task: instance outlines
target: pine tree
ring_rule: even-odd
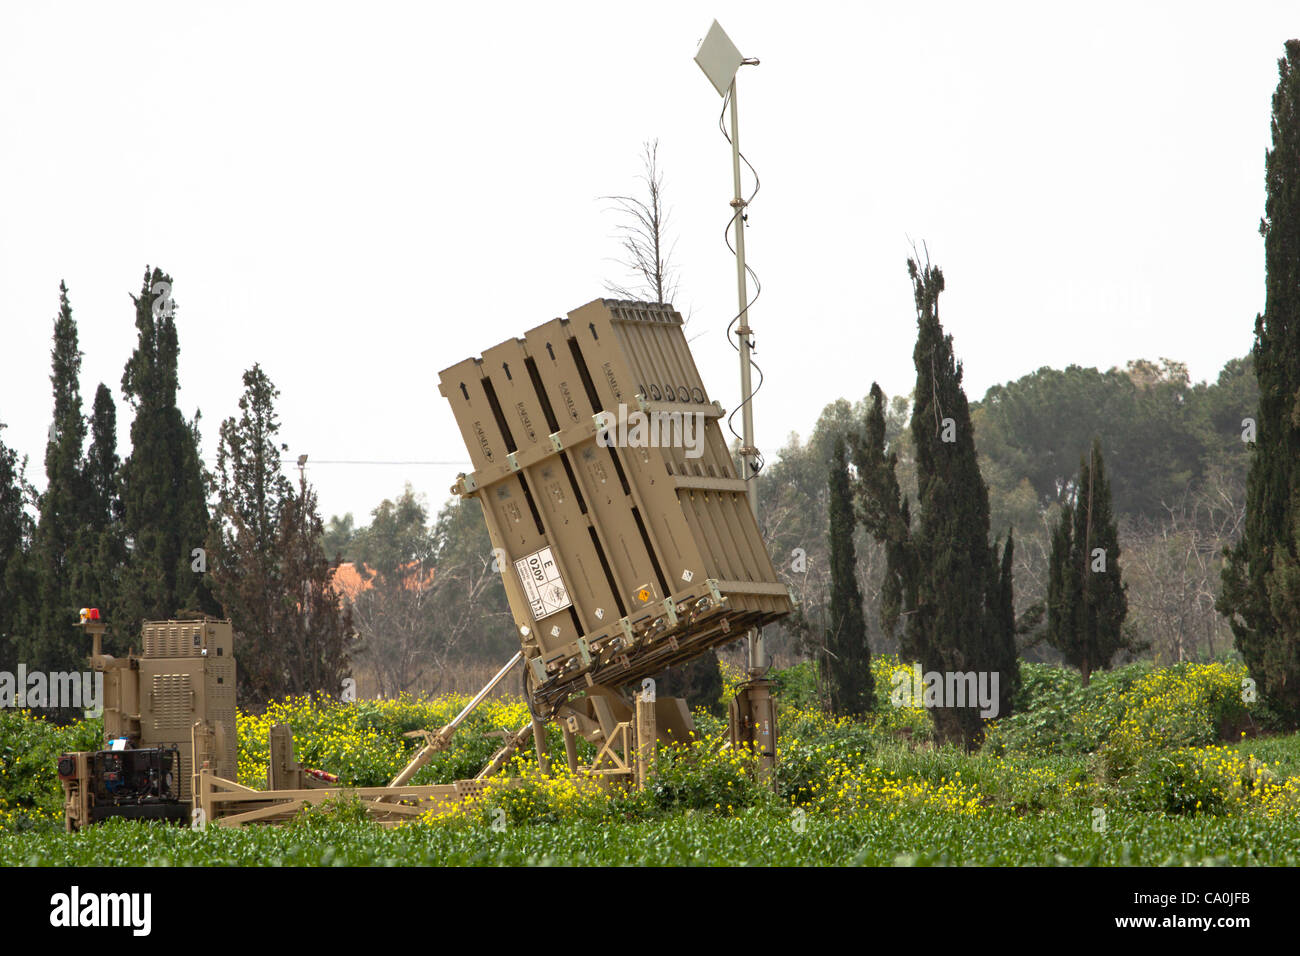
[[[1238,543],[1227,551],[1218,610],[1229,617],[1237,646],[1265,700],[1291,726],[1300,721],[1300,417],[1300,39],[1285,43],[1285,57],[1279,61],[1279,82],[1272,100],[1272,147],[1266,154],[1266,209],[1259,228],[1265,239],[1266,297],[1264,314],[1256,316],[1253,358],[1260,392],[1255,441],[1248,479],[1245,531]]]
[[[990,546],[988,493],[977,463],[968,403],[961,384],[962,371],[939,321],[938,301],[945,284],[940,269],[908,260],[919,326],[913,360],[917,373],[911,429],[916,455],[919,509],[914,528],[909,500],[901,498],[894,473],[895,455],[885,453],[883,419],[877,387],[873,385],[873,407],[868,416],[866,443],[855,453],[860,462],[860,505],[869,530],[886,544],[886,575],[882,591],[882,626],[890,634],[902,618],[901,655],[919,663],[925,672],[998,675],[998,716],[1008,716],[1020,679],[1015,637],[1009,537],[1000,555],[997,543]],[[983,724],[978,707],[955,707],[952,700],[931,710],[938,738],[972,747],[982,738]]]
[[[280,623],[276,630],[283,644],[281,651],[288,661],[286,686],[280,692],[295,695],[322,693],[336,697],[342,689],[342,680],[351,674],[349,652],[354,636],[351,612],[333,586],[334,563],[326,556],[321,543],[324,528],[314,489],[307,482],[303,473],[296,492],[283,501],[276,548],[281,561],[284,599],[280,604]]]
[[[53,417],[45,454],[46,488],[39,498],[39,514],[32,552],[32,572],[35,576],[35,600],[24,615],[24,633],[18,647],[28,666],[52,671],[76,669],[84,664],[87,649],[75,628],[79,596],[73,594],[73,577],[81,531],[89,517],[87,489],[84,484],[82,456],[86,433],[79,382],[81,361],[77,331],[65,283],[60,283],[60,310],[54,322],[51,380],[54,402]]]
[[[214,591],[235,626],[241,700],[256,707],[283,695],[322,691],[336,695],[348,670],[348,648],[352,632],[351,621],[331,583],[332,564],[321,545],[324,527],[316,508],[315,492],[302,479],[297,494],[281,469],[280,422],[274,406],[280,392],[256,363],[243,377],[245,390],[239,402],[240,416],[227,419],[221,426],[218,456],[218,501],[207,543]]]
[[[257,363],[243,375],[244,392],[239,401],[240,417],[227,419],[220,427],[217,464],[218,498],[208,542],[213,590],[235,627],[240,699],[260,704],[287,691],[289,665],[285,636],[278,633],[286,586],[278,553],[281,517],[286,500],[292,496],[292,486],[281,470],[281,453],[287,448],[278,441],[280,423],[273,404],[279,393]]]
[[[1127,586],[1122,579],[1118,533],[1099,440],[1094,440],[1090,457],[1081,460],[1074,504],[1066,506],[1054,532],[1050,562],[1047,642],[1060,651],[1068,663],[1079,669],[1086,686],[1094,669],[1108,669],[1115,654],[1122,649],[1135,649],[1122,630],[1127,611]]]
[[[120,636],[136,634],[142,620],[169,618],[180,612],[200,610],[216,614],[219,609],[209,594],[201,572],[204,556],[195,552],[204,543],[208,521],[204,475],[198,452],[197,422],[187,423],[177,406],[179,349],[170,277],[157,268],[146,272],[140,296],[134,296],[138,344],[125,369],[121,386],[135,413],[131,428],[132,452],[121,468],[122,523],[129,553],[113,627]]]
[[[860,716],[873,709],[874,689],[866,625],[856,571],[856,557],[853,540],[855,525],[853,498],[846,454],[846,440],[842,437],[836,437],[828,466],[829,504],[829,536],[830,594],[825,631],[825,666],[832,712],[838,715]]]

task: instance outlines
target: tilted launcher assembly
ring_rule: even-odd
[[[533,706],[540,717],[551,717],[572,696],[596,684],[614,688],[633,683],[782,617],[793,609],[790,594],[776,573],[718,424],[724,409],[710,400],[683,334],[681,317],[670,305],[598,300],[440,372],[440,390],[451,405],[475,470],[460,477],[452,491],[480,501],[519,633]]]

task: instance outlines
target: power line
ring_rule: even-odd
[[[305,463],[307,467],[315,465],[353,465],[376,466],[461,466],[472,465],[471,461],[371,460],[343,460],[339,459],[331,460],[314,458]],[[297,466],[297,458],[282,458],[279,464]],[[215,463],[210,459],[205,459],[205,463],[210,465]]]
[[[473,464],[468,461],[431,461],[409,460],[335,460],[311,459],[306,463],[308,467],[319,464],[334,465],[338,464],[347,465],[384,465],[407,466],[459,466]],[[296,459],[281,459],[282,464],[292,461],[296,464]]]

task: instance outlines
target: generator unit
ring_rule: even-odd
[[[530,697],[540,717],[550,718],[572,697],[598,685],[615,688],[636,682],[782,617],[793,609],[792,597],[776,573],[718,422],[725,411],[710,399],[683,334],[681,317],[670,305],[601,299],[441,371],[439,391],[449,401],[475,471],[460,477],[452,492],[480,501],[522,646]]]
[[[120,659],[103,653],[102,637],[106,629],[96,608],[82,609],[80,626],[92,640],[91,667],[104,675],[103,712],[105,750],[61,755],[58,768],[65,795],[65,826],[69,831],[115,816],[139,819],[189,820],[193,768],[192,731],[196,722],[211,726],[214,737],[214,773],[232,779],[236,777],[235,668],[231,622],[209,618],[145,622],[142,627],[142,651]]]

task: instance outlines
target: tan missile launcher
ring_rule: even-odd
[[[793,610],[790,594],[775,572],[718,422],[725,411],[710,399],[683,334],[681,317],[670,305],[598,300],[440,372],[440,391],[450,402],[475,470],[460,477],[452,491],[480,501],[519,633],[534,705],[541,717],[552,717],[569,698],[592,685],[623,686],[745,635]]]

